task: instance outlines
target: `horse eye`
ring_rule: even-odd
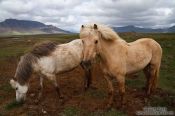
[[[95,44],[99,43],[98,42],[98,40],[95,40]]]
[[[18,88],[15,89],[18,90]]]

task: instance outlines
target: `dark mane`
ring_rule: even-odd
[[[15,77],[20,84],[23,85],[26,83],[31,76],[33,69],[32,64],[35,62],[37,62],[37,58],[32,54],[30,53],[28,53],[26,54],[20,58],[20,60],[17,67]]]
[[[57,45],[57,43],[56,42],[46,41],[35,45],[31,51],[31,53],[35,56],[39,58],[43,56],[47,56],[53,51],[54,51]]]
[[[29,79],[30,78],[33,71],[33,63],[36,63],[38,58],[45,56],[51,55],[50,54],[51,52],[55,50],[57,44],[54,42],[50,42],[46,41],[48,42],[43,42],[35,45],[32,50],[28,53],[27,53],[21,57],[16,70],[15,79],[17,79],[18,82],[22,85],[24,85]]]

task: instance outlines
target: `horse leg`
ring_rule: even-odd
[[[122,108],[124,104],[125,90],[125,76],[123,75],[117,75],[116,77],[119,87],[120,98],[121,102],[121,103]]]
[[[148,64],[143,70],[144,73],[146,78],[146,83],[145,88],[147,96],[148,95],[150,94],[150,83],[151,85],[150,76],[151,78],[150,71],[150,64]]]
[[[156,65],[150,64],[149,75],[150,75],[149,80],[148,89],[147,90],[147,94],[149,97],[151,93],[155,90],[157,82],[157,76],[158,78],[157,72],[158,72],[156,68]]]
[[[109,90],[109,101],[107,105],[107,109],[111,108],[112,102],[113,104],[114,96],[114,90],[112,82],[109,78],[110,78],[110,77],[106,75],[104,76],[106,81],[107,81]]]
[[[151,78],[153,78],[151,88],[151,92],[154,92],[155,91],[157,87],[157,83],[159,74],[160,65],[156,65],[153,67],[151,68],[155,68],[151,70],[153,71],[151,72],[153,77]]]
[[[52,81],[55,87],[55,89],[58,95],[59,99],[63,99],[63,96],[61,95],[59,87],[57,81],[56,76],[52,76]]]
[[[85,72],[86,84],[85,88],[86,87],[85,89],[88,89],[92,83],[92,80],[91,69],[89,69]]]
[[[91,67],[91,62],[86,63],[82,62],[81,65],[81,66],[83,69],[85,73],[84,82],[84,90],[86,91],[92,83],[92,75],[90,65]]]
[[[40,83],[39,94],[38,98],[41,99],[43,92],[43,76],[40,76]]]

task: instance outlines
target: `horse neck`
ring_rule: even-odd
[[[110,61],[110,56],[113,56],[113,51],[112,53],[113,50],[118,51],[120,52],[121,48],[125,47],[126,42],[123,40],[122,39],[114,40],[108,41],[110,40],[101,39],[100,42],[100,46],[98,50],[98,52],[100,56],[102,61],[107,62],[108,62],[109,59]]]
[[[17,69],[15,75],[15,77],[20,85],[24,85],[24,84],[28,83],[30,77],[31,77],[33,70],[33,63],[36,63],[37,62],[37,58],[31,54],[25,54],[18,64]]]
[[[73,47],[71,51],[74,51],[74,55],[75,53],[82,61],[83,57],[83,49],[84,49],[83,45],[82,40],[78,39],[77,38],[76,43],[74,43],[72,47]],[[75,41],[75,40],[74,39],[74,41]]]
[[[15,75],[14,80],[18,82],[20,86],[21,85],[22,86],[28,83],[29,80],[27,79],[28,80],[23,80],[22,78],[17,75],[16,76],[16,72]],[[17,70],[18,70],[18,69],[17,68]],[[30,77],[29,76],[29,78],[30,78]]]

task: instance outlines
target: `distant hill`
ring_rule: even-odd
[[[169,32],[175,32],[175,26],[173,26],[169,28],[166,30]]]
[[[148,33],[170,33],[175,32],[175,26],[174,26],[167,28],[160,28],[156,29],[148,28],[142,28],[131,25],[127,26],[121,27],[111,27],[117,32],[133,32]]]
[[[66,34],[71,33],[71,32],[63,30],[52,25],[46,25],[43,23],[35,21],[24,20],[10,19],[6,19],[5,21],[1,22],[0,23],[0,35],[21,35],[25,34],[23,35],[36,34],[51,34],[62,33]]]

